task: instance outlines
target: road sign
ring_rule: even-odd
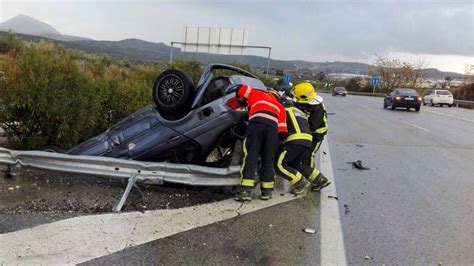
[[[378,84],[380,80],[380,78],[378,77],[373,77],[371,80],[371,85],[375,85],[374,86]]]
[[[286,73],[283,77],[283,82],[288,84],[289,83],[291,82],[291,75],[287,74]]]

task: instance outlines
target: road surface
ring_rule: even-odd
[[[233,203],[231,199],[172,211],[158,211],[77,217],[11,232],[0,235],[0,262],[33,262],[47,264],[53,262],[93,264],[223,264],[230,265],[253,264],[357,264],[474,264],[474,111],[456,108],[422,107],[421,112],[382,109],[382,98],[351,96],[340,98],[324,94],[330,130],[317,158],[322,171],[335,182],[321,193],[316,193],[296,198],[280,195],[286,186],[275,195],[275,199],[267,203],[256,200],[243,206]],[[371,170],[357,170],[347,163],[359,160]],[[40,248],[31,248],[35,244],[20,241],[27,238],[42,244]],[[304,228],[316,229],[315,235],[303,232]]]

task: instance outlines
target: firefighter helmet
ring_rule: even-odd
[[[304,82],[296,85],[293,90],[293,94],[295,97],[298,103],[306,104],[311,103],[309,102],[317,96],[316,92],[314,88],[310,83]]]

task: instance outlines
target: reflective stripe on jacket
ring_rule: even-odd
[[[237,95],[246,99],[249,107],[249,122],[257,122],[266,124],[272,126],[276,128],[278,132],[287,132],[286,115],[284,107],[278,102],[276,98],[269,93],[259,90],[255,89],[250,86],[243,84],[237,91]]]
[[[287,125],[289,136],[285,139],[284,143],[298,144],[304,146],[311,147],[312,139],[313,139],[311,133],[309,124],[306,115],[302,111],[295,107],[285,107],[287,118]]]
[[[323,135],[327,133],[328,126],[327,125],[327,113],[325,109],[323,103],[316,105],[307,105],[306,108],[308,110],[309,114],[308,123],[309,121],[310,129],[312,134]]]

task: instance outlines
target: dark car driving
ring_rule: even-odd
[[[347,94],[347,90],[343,87],[335,87],[332,92],[332,96],[336,96],[341,95],[339,96],[345,97]]]
[[[420,111],[422,98],[418,94],[416,90],[408,88],[397,88],[388,94],[384,99],[384,106],[383,104],[384,109],[389,108],[393,110],[397,108],[405,108],[408,110],[411,108],[415,109],[416,112]]]
[[[219,64],[211,64],[206,67],[196,87],[191,78],[187,74],[175,69],[166,70],[157,77],[153,89],[153,94],[156,106],[147,105],[116,124],[103,133],[82,143],[66,152],[72,155],[88,155],[158,162],[189,163],[201,165],[218,166],[229,161],[232,155],[236,140],[242,137],[245,132],[244,118],[247,111],[235,103],[235,93],[240,84],[247,84],[257,89],[267,90],[264,84],[251,73],[236,67]],[[209,158],[211,153],[216,154],[215,158],[210,162]]]

